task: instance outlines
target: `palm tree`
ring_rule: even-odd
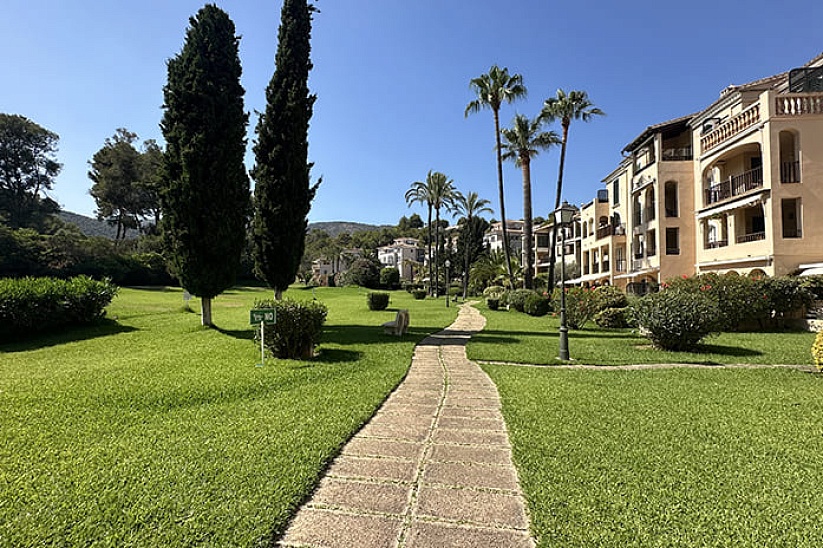
[[[411,184],[410,188],[405,194],[405,199],[409,207],[415,203],[426,204],[427,208],[428,249],[428,257],[431,258],[432,230],[432,209],[433,203],[430,195],[428,186],[424,182],[416,181]],[[430,259],[429,264],[429,276],[430,284],[429,291],[431,294],[432,264]]]
[[[494,64],[488,72],[470,81],[470,87],[475,93],[477,98],[469,103],[465,109],[464,116],[477,112],[485,108],[490,108],[493,112],[495,128],[495,134],[499,198],[503,237],[503,247],[507,265],[511,265],[504,201],[504,192],[500,134],[499,112],[501,104],[505,101],[510,103],[517,99],[526,97],[527,91],[522,82],[522,76],[518,74],[509,75],[507,68],[500,68]],[[509,279],[513,279],[511,270],[509,270]]]
[[[455,195],[457,191],[454,186],[454,182],[441,172],[429,171],[426,182],[429,192],[436,218],[435,223],[435,246],[436,252],[439,256],[440,244],[440,210],[444,207],[450,208]],[[435,261],[435,278],[438,282],[435,288],[435,297],[439,296],[439,271],[440,256]]]
[[[563,175],[569,128],[572,120],[590,121],[592,117],[606,115],[603,111],[595,106],[589,99],[586,92],[573,90],[567,94],[562,89],[558,89],[555,97],[545,100],[540,117],[547,121],[552,122],[559,119],[561,123],[562,133],[561,152],[554,210],[559,209],[561,201]],[[550,283],[554,283],[554,269],[556,258],[555,244],[556,240],[556,227],[552,232],[550,255],[549,277]]]
[[[524,252],[524,273],[523,280],[525,289],[533,289],[533,275],[534,271],[533,260],[533,219],[532,208],[530,162],[538,153],[560,143],[560,138],[555,131],[542,131],[543,120],[539,116],[533,120],[529,120],[526,116],[519,114],[514,117],[512,129],[504,128],[501,133],[505,139],[502,158],[506,160],[513,160],[516,166],[521,169],[523,180],[524,238],[523,248]]]
[[[490,201],[480,198],[476,192],[470,192],[464,196],[461,192],[456,192],[451,205],[453,212],[463,216],[464,220],[465,233],[464,240],[464,250],[463,293],[463,299],[467,299],[468,285],[468,278],[470,266],[470,244],[469,240],[471,236],[472,222],[475,217],[482,213],[494,214],[489,207]]]

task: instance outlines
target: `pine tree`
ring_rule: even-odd
[[[238,51],[239,39],[235,34],[235,26],[226,13],[210,3],[192,16],[182,51],[168,62],[168,82],[164,89],[165,110],[161,125],[167,145],[161,186],[162,224],[171,270],[189,292],[201,298],[203,325],[211,326],[211,299],[234,284],[239,266],[250,202],[249,182],[244,163],[248,117],[243,106],[244,91],[240,83],[241,69]]]
[[[255,165],[251,173],[255,181],[253,231],[255,272],[270,285],[278,299],[295,279],[304,252],[308,213],[319,183],[310,184],[310,172],[312,164],[308,162],[308,129],[316,97],[308,92],[308,79],[312,64],[310,58],[310,42],[312,15],[317,9],[303,0],[285,0],[282,8],[274,73],[266,91],[267,105],[256,126]]]

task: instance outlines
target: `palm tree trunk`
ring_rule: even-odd
[[[432,277],[433,270],[432,243],[432,234],[431,211],[431,203],[428,206],[428,245],[429,279],[429,294],[432,295],[433,294]]]
[[[521,159],[521,165],[523,180],[524,233],[524,242],[523,246],[524,264],[523,286],[527,289],[533,289],[533,250],[532,203],[530,173],[530,158],[525,154]]]
[[[466,230],[464,240],[464,262],[463,285],[463,301],[467,299],[468,275],[469,277],[470,259],[469,247],[472,237],[472,217],[469,212],[465,226]]]
[[[512,271],[511,260],[504,202],[504,191],[501,146],[499,118],[499,112],[496,108],[494,112],[495,132],[499,196],[501,220],[502,224],[503,246],[507,272],[509,277],[509,284],[512,289],[514,280]]]
[[[554,209],[557,210],[560,206],[561,202],[563,174],[569,125],[568,123],[563,123],[562,128],[563,133],[561,149],[561,153],[559,167],[559,172],[556,190],[555,206]],[[556,259],[556,250],[557,228],[556,224],[553,224],[551,235],[550,249],[549,274],[549,283],[554,284],[554,278]]]
[[[440,272],[439,268],[440,250],[440,226],[439,207],[435,208],[436,213],[435,236],[435,252],[437,259],[434,266],[435,270],[435,298],[439,298],[439,276]]]

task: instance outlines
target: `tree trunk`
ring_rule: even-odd
[[[504,201],[504,191],[502,162],[499,117],[499,110],[494,110],[495,133],[499,196],[503,241],[503,249],[506,262],[506,267],[509,278],[509,285],[513,290],[513,273],[511,263],[511,258],[507,228]]]
[[[431,211],[431,206],[429,203],[428,208],[428,242],[429,282],[429,295],[433,295],[433,267],[432,244],[432,234]]]
[[[523,287],[527,289],[533,289],[533,249],[532,202],[530,174],[530,159],[527,154],[520,157],[523,180],[524,233],[523,254],[524,261],[523,278]]]
[[[467,291],[469,274],[470,262],[469,244],[470,244],[472,237],[472,217],[470,213],[467,217],[465,226],[464,245],[464,264],[463,287],[463,300],[467,300]]]
[[[439,298],[439,277],[440,271],[439,267],[440,242],[440,225],[439,208],[436,208],[435,238],[435,254],[437,255],[437,259],[434,265],[435,287],[434,294],[435,298]]]
[[[559,208],[561,203],[563,175],[569,124],[567,121],[562,124],[563,138],[562,136],[561,153],[559,167],[559,172],[556,190],[555,211]],[[554,279],[556,259],[556,250],[557,228],[556,224],[553,224],[551,235],[550,248],[549,273],[549,282],[554,288]]]
[[[211,297],[201,297],[201,325],[208,327],[212,327],[213,325],[212,321],[211,304]]]
[[[275,300],[279,301],[282,300],[283,291],[280,289],[275,289],[274,294]]]

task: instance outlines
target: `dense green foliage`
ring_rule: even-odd
[[[581,329],[600,311],[597,289],[574,287],[566,287],[566,317],[568,327],[572,329]],[[560,289],[555,289],[552,295],[552,303],[554,310],[560,311]]]
[[[254,248],[253,252],[256,274],[278,292],[285,290],[295,280],[304,253],[308,214],[319,183],[310,185],[310,172],[312,164],[308,162],[308,130],[316,97],[308,92],[308,79],[312,64],[310,58],[310,43],[312,16],[315,8],[304,0],[284,0],[282,7],[274,74],[266,90],[266,110],[261,113],[255,131],[258,139],[254,145],[255,164],[251,174],[255,181],[253,232]]]
[[[388,290],[397,289],[400,285],[400,274],[398,269],[394,267],[386,267],[380,270],[379,277],[380,286]]]
[[[118,288],[108,280],[98,281],[82,276],[67,280],[51,278],[24,278],[18,279],[0,278],[0,340],[7,340],[32,337],[40,332],[90,323],[104,316],[105,310],[117,293]]]
[[[313,491],[329,462],[348,438],[358,431],[406,374],[415,343],[452,322],[456,311],[429,301],[416,301],[404,292],[393,296],[399,307],[408,308],[413,319],[407,338],[387,337],[378,326],[396,315],[388,311],[363,315],[363,293],[357,288],[317,288],[314,293],[329,309],[319,353],[312,361],[269,360],[259,368],[260,348],[251,343],[255,327],[249,325],[249,310],[255,301],[270,296],[268,289],[233,289],[223,293],[214,303],[220,329],[202,329],[195,315],[181,310],[182,291],[173,289],[139,290],[123,289],[108,309],[108,319],[92,326],[42,335],[34,340],[0,346],[0,545],[12,547],[79,546],[271,546],[299,504]],[[293,288],[287,294],[298,300],[312,300],[312,291]]]
[[[821,431],[823,412],[819,376],[792,370],[727,368],[682,368],[645,371],[595,371],[524,367],[484,366],[501,393],[503,413],[513,448],[513,454],[539,548],[558,547],[646,548],[652,546],[678,547],[745,548],[775,547],[812,548],[823,545],[823,530],[819,525],[823,507],[823,468],[818,464],[823,450]]]
[[[506,302],[510,307],[519,312],[524,312],[524,310],[526,299],[535,294],[534,290],[526,289],[516,289],[506,293]]]
[[[51,214],[59,210],[58,204],[51,199],[41,197],[41,192],[52,188],[56,178],[62,167],[55,159],[59,137],[54,133],[40,126],[24,116],[0,113],[0,221],[5,220],[11,228],[31,227],[36,228]]]
[[[245,239],[245,230],[250,202],[249,183],[244,163],[247,116],[243,103],[244,91],[240,83],[241,70],[235,26],[226,13],[210,3],[192,17],[181,52],[168,61],[168,82],[164,89],[164,112],[161,127],[167,144],[161,188],[163,216],[161,225],[165,236],[171,270],[189,292],[203,298],[205,324],[210,325],[210,300],[235,283]]]
[[[489,310],[495,310],[493,311],[499,310],[500,304],[500,298],[498,297],[487,297],[486,299],[486,303]]]
[[[625,328],[629,326],[629,311],[628,307],[610,308],[604,308],[594,315],[593,320],[598,327],[605,328]]]
[[[369,310],[375,311],[378,310],[385,310],[388,306],[390,298],[390,294],[383,292],[369,292],[366,296],[367,303]]]
[[[374,260],[364,258],[356,260],[352,263],[350,267],[343,277],[344,285],[355,285],[371,289],[379,288],[379,280],[380,268],[379,264]]]
[[[633,314],[643,334],[648,337],[657,348],[675,351],[695,350],[700,341],[709,335],[721,331],[720,310],[716,299],[702,292],[689,292],[678,289],[669,289],[660,292],[647,295],[633,304]]]
[[[527,295],[523,303],[523,311],[531,316],[544,316],[551,310],[551,301],[545,296],[533,292],[529,295]]]
[[[290,299],[281,300],[263,300],[255,302],[254,309],[273,308],[276,312],[276,324],[264,326],[265,336],[265,344],[274,357],[288,359],[297,359],[313,357],[315,348],[320,342],[323,325],[328,314],[328,307],[319,301],[298,301]]]

